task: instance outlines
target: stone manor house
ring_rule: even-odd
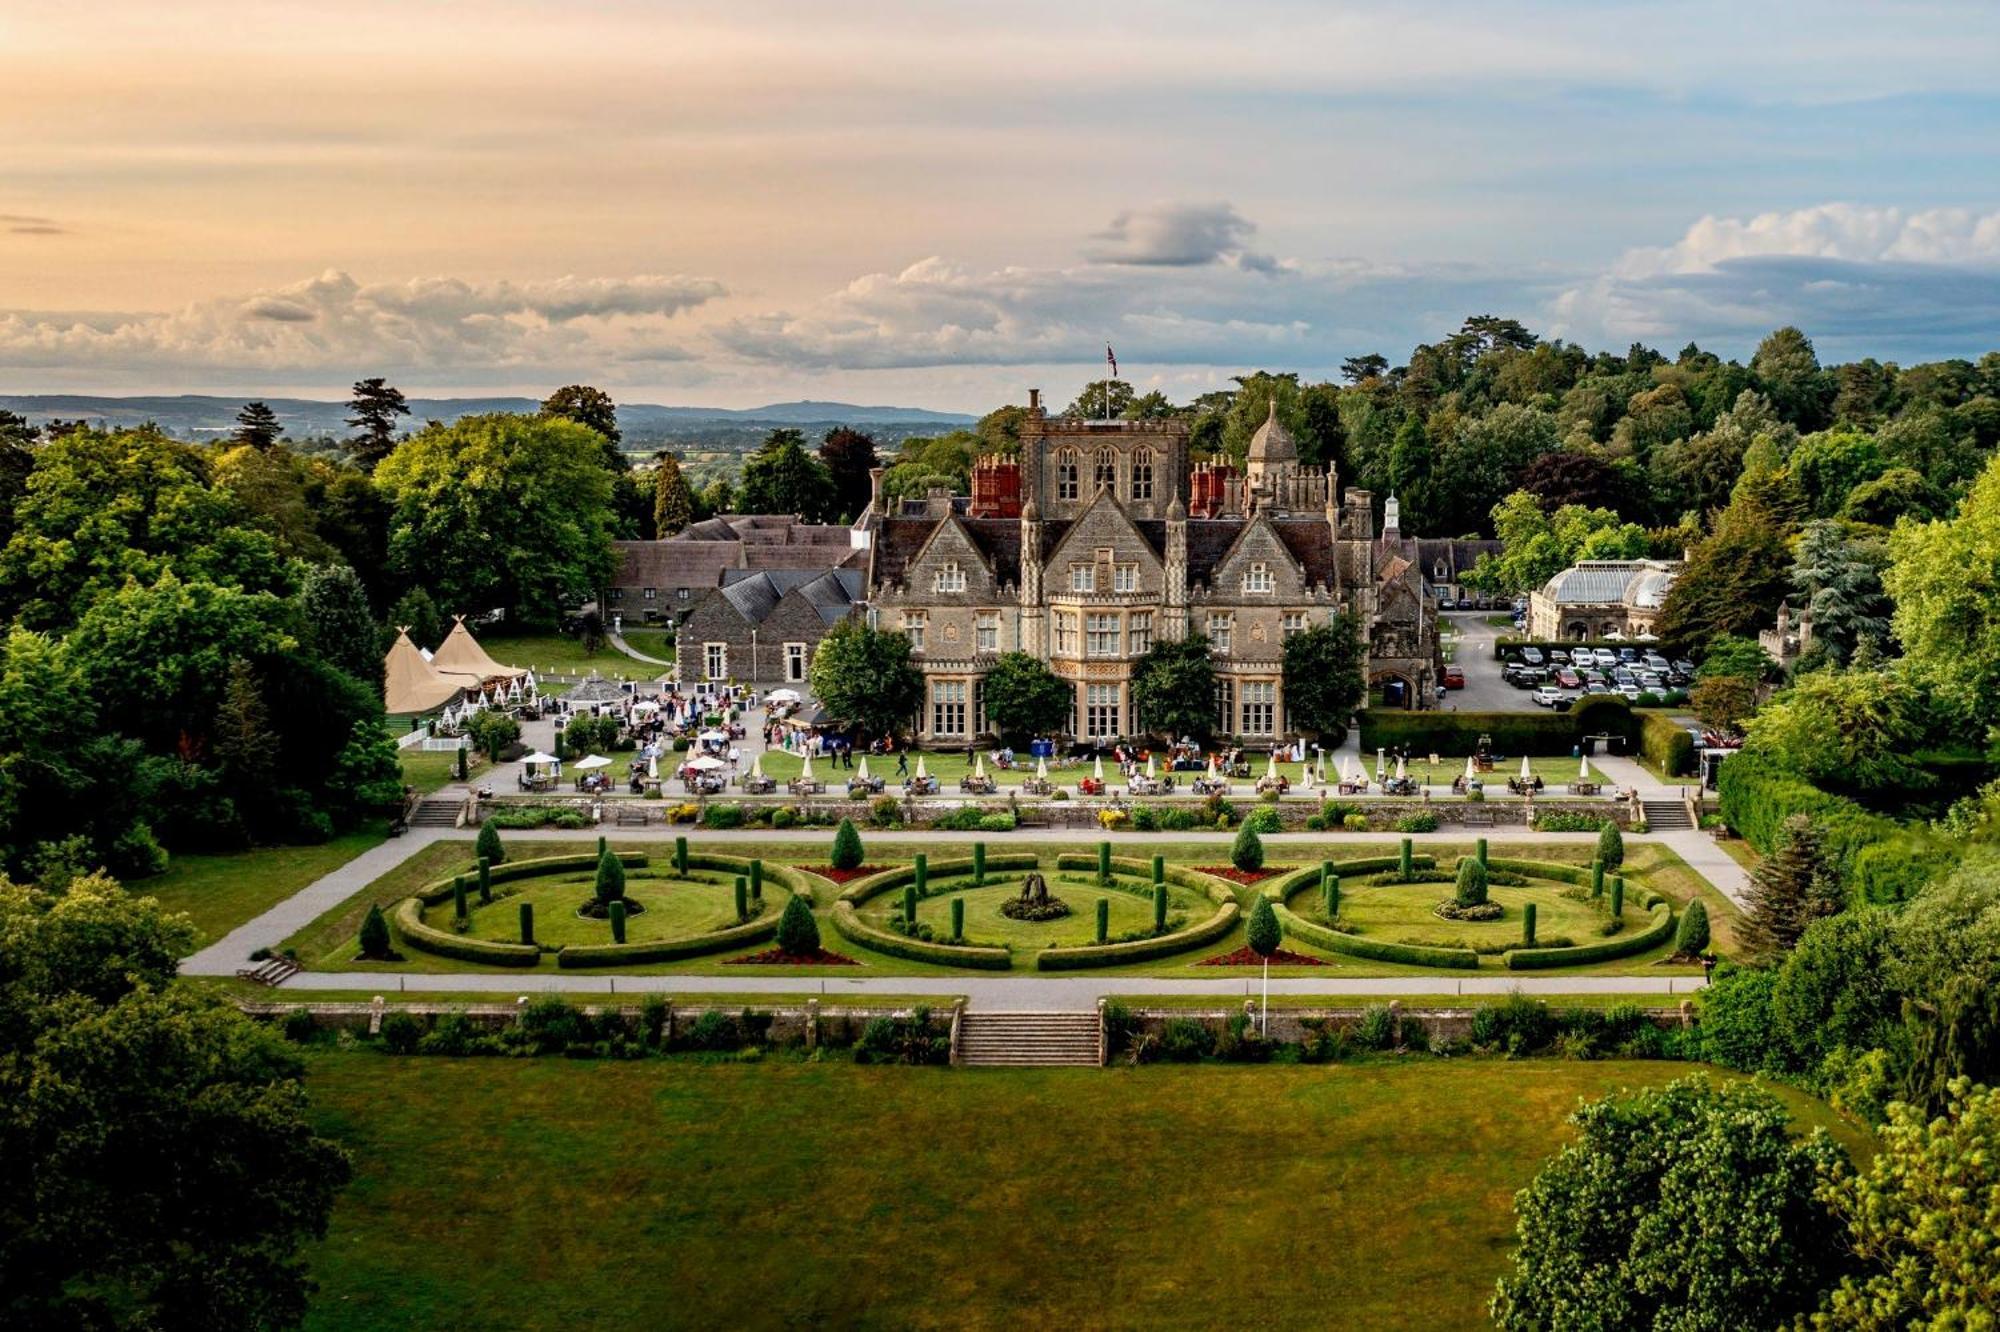
[[[870,547],[867,614],[876,625],[907,632],[928,686],[918,730],[925,743],[965,742],[988,730],[980,682],[998,654],[1019,649],[1046,661],[1076,691],[1072,730],[1078,739],[1109,740],[1138,733],[1129,686],[1134,665],[1155,640],[1204,632],[1213,646],[1218,732],[1255,744],[1288,734],[1281,661],[1284,639],[1351,607],[1362,618],[1370,684],[1404,706],[1431,706],[1441,673],[1436,608],[1417,541],[1403,536],[1393,496],[1377,533],[1371,494],[1351,487],[1341,497],[1332,471],[1301,468],[1295,441],[1274,414],[1254,434],[1242,473],[1226,464],[1191,465],[1185,421],[1088,420],[1048,414],[1033,391],[1017,457],[979,459],[968,498],[936,490],[922,499],[888,503],[879,492],[859,524]]]

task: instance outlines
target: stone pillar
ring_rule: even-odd
[[[386,1004],[384,996],[378,994],[372,997],[370,1008],[370,1014],[368,1032],[370,1036],[378,1036],[380,1032],[385,1012]]]
[[[809,1051],[817,1049],[819,1033],[819,1011],[820,1001],[816,998],[809,998],[806,1003],[804,1034],[805,1048]]]

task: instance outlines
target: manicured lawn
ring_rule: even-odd
[[[586,675],[594,671],[611,679],[652,680],[659,678],[662,668],[638,661],[607,645],[593,654],[587,652],[576,638],[559,635],[510,635],[498,633],[480,636],[480,642],[492,658],[504,665],[532,669],[538,673],[550,672]]]
[[[456,753],[448,751],[425,752],[413,749],[399,754],[404,782],[423,794],[433,793],[456,780]],[[490,765],[476,750],[468,751],[468,779],[477,776]]]
[[[776,1061],[757,1066],[676,1061],[458,1060],[330,1053],[309,1056],[314,1114],[354,1152],[355,1178],[309,1263],[319,1286],[307,1324],[317,1332],[414,1327],[473,1329],[963,1325],[1476,1327],[1513,1242],[1512,1198],[1567,1135],[1562,1120],[1580,1098],[1684,1076],[1689,1066],[1664,1063],[1410,1059],[1329,1067],[1187,1067],[967,1072]],[[1805,1124],[1832,1124],[1824,1106],[1781,1092]]]
[[[316,970],[494,973],[478,964],[409,950],[400,964],[356,962],[354,940],[370,903],[389,905],[428,883],[472,867],[471,838],[433,842],[285,941],[282,947]],[[990,849],[1039,854],[1053,891],[1077,909],[1059,928],[1075,928],[1080,943],[1094,934],[1095,897],[1105,895],[1113,901],[1113,935],[1150,925],[1150,900],[1135,896],[1122,916],[1124,894],[1060,882],[1053,860],[1059,852],[1087,852],[1096,844],[1086,836],[1064,841],[989,838]],[[1695,895],[1708,905],[1716,948],[1726,956],[1734,947],[1735,909],[1663,845],[1631,842],[1625,868],[1631,886],[1643,884],[1673,899],[1677,913]],[[725,832],[689,832],[695,849],[807,866],[825,866],[830,833],[802,833],[799,840],[738,841]],[[1394,843],[1328,840],[1271,844],[1271,864],[1305,864],[1393,854]],[[1286,947],[1321,958],[1325,966],[1273,969],[1273,975],[1439,975],[1436,970],[1327,953],[1289,939]],[[1226,952],[1245,943],[1245,926],[1196,951],[1104,969],[1097,974],[1179,976],[1207,974],[1189,969],[1207,954]],[[1225,864],[1227,845],[1162,839],[1137,846],[1114,842],[1116,855],[1160,854],[1180,866]],[[620,970],[649,974],[723,974],[744,976],[796,974],[793,969],[728,966],[718,957],[697,957],[662,963],[635,964]],[[1693,975],[1699,967],[1665,964],[1666,945],[1648,954],[1565,969],[1565,974]],[[927,852],[934,864],[948,853],[936,842],[898,842],[891,833],[864,832],[867,863],[885,867],[906,864],[917,850]],[[1595,848],[1584,840],[1500,844],[1496,855],[1587,865]],[[857,946],[849,950],[862,965],[858,975],[952,975],[955,969],[889,956]],[[511,857],[541,857],[594,851],[595,840],[522,840],[509,842]],[[635,878],[670,865],[672,842],[625,840],[609,833],[612,846],[649,855],[649,871],[630,871]],[[1446,866],[1473,850],[1471,843],[1417,837],[1416,848]],[[840,889],[823,882],[814,891],[823,934],[833,936],[829,910]],[[948,899],[932,897],[920,909],[920,917],[949,932]],[[494,938],[515,939],[519,918],[513,907],[498,904]],[[1596,938],[1555,929],[1541,911],[1537,931],[1543,938],[1566,932],[1579,944]],[[1424,906],[1449,894],[1450,884],[1423,885]],[[968,935],[997,942],[996,931],[976,927],[977,915],[968,914]],[[578,876],[570,892],[580,901],[589,894],[587,876]],[[1208,909],[1190,893],[1189,920],[1205,917]],[[1509,939],[1518,935],[1517,915],[1496,926]],[[1257,890],[1245,887],[1236,894],[1247,915]],[[892,907],[894,895],[863,908],[879,915]],[[1294,908],[1311,908],[1310,896],[1293,898]],[[1498,957],[1485,957],[1481,968],[1499,969]],[[537,906],[537,935],[549,913]],[[1639,923],[1635,898],[1627,919]]]
[[[1340,918],[1362,937],[1383,941],[1490,950],[1521,945],[1525,904],[1533,901],[1537,910],[1537,939],[1545,944],[1560,937],[1580,945],[1600,942],[1608,912],[1561,895],[1562,885],[1536,880],[1525,887],[1494,885],[1489,888],[1489,900],[1501,904],[1505,914],[1493,921],[1452,921],[1435,916],[1432,907],[1454,895],[1451,883],[1341,886]],[[1314,921],[1324,919],[1316,888],[1292,899],[1291,906]],[[1625,929],[1642,929],[1649,918],[1633,901],[1625,904]]]
[[[669,662],[675,659],[676,638],[666,631],[658,629],[627,629],[621,634],[627,645],[637,652]]]
[[[478,938],[507,942],[519,941],[519,908],[524,902],[533,904],[536,941],[548,948],[614,943],[609,920],[578,916],[577,908],[594,899],[594,869],[496,884],[496,900],[482,907],[473,895],[469,912],[469,933]],[[645,910],[628,917],[627,940],[633,943],[701,934],[736,923],[732,875],[693,869],[687,879],[671,878],[671,862],[662,856],[663,875],[653,869],[628,871],[626,897]],[[433,909],[431,920],[442,928],[449,919],[450,905]],[[776,909],[772,891],[766,890],[766,910]]]
[[[1043,871],[1051,896],[1062,899],[1070,908],[1070,915],[1042,922],[1016,920],[1003,915],[1000,907],[1020,895],[1024,874],[990,875],[987,887],[973,888],[969,877],[942,881],[918,905],[918,922],[929,925],[939,938],[950,938],[951,900],[961,897],[965,902],[965,937],[974,944],[1008,944],[1017,952],[1017,965],[1032,965],[1033,954],[1054,945],[1073,946],[1095,943],[1097,899],[1109,902],[1108,934],[1112,937],[1152,928],[1151,886],[1134,879],[1123,879],[1124,888],[1060,881],[1051,867]],[[1195,892],[1169,886],[1169,911],[1202,920],[1214,914],[1215,906]],[[883,929],[893,911],[899,910],[900,893],[892,891],[870,900],[862,914]]]
[[[220,855],[174,854],[165,874],[128,885],[133,895],[157,897],[167,908],[190,915],[198,928],[197,947],[213,941],[384,840],[384,828],[378,823],[317,845],[262,848]]]

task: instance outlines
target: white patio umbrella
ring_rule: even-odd
[[[1308,763],[1303,765],[1300,786],[1301,790],[1309,792],[1313,789],[1314,777],[1312,765]]]
[[[975,765],[973,775],[977,778],[982,780],[986,777],[983,760],[983,752],[975,755]]]
[[[649,757],[647,766],[648,770],[648,778],[652,780],[659,780],[659,765],[657,753]]]
[[[730,738],[727,732],[719,729],[711,728],[700,733],[699,738],[702,742],[713,743],[726,743]]]
[[[1153,779],[1156,775],[1156,765],[1154,756],[1149,753],[1147,758],[1146,767],[1146,775],[1148,779]]]
[[[752,776],[758,778],[762,778],[761,759],[762,757],[761,752],[753,756],[753,760],[751,772]]]
[[[1578,778],[1578,782],[1586,782],[1589,780],[1590,770],[1587,758],[1580,759]]]
[[[1274,748],[1267,757],[1267,778],[1276,778],[1278,774],[1277,771],[1277,762],[1276,751]]]
[[[1381,781],[1385,775],[1386,767],[1386,750],[1378,747],[1377,756],[1376,781]]]
[[[800,775],[800,780],[807,781],[814,780],[812,768],[811,755],[809,751],[803,754]]]
[[[1477,780],[1477,770],[1474,756],[1468,755],[1465,773],[1465,780],[1469,784]]]
[[[1104,775],[1101,754],[1093,759],[1093,776],[1095,780],[1102,781]]]
[[[557,760],[551,755],[540,751],[536,751],[525,756],[521,761],[527,766],[538,766],[557,763]]]
[[[611,766],[612,760],[603,756],[592,754],[576,762],[573,766],[573,770],[578,772],[589,771],[605,767]]]
[[[693,769],[701,771],[712,771],[721,769],[727,766],[725,762],[712,756],[703,755],[689,760],[687,766]]]
[[[1525,782],[1531,780],[1532,772],[1530,760],[1525,754],[1522,758],[1520,776],[1521,780]]]
[[[1215,776],[1219,774],[1220,768],[1220,757],[1219,753],[1211,753],[1209,761],[1209,772],[1210,776]]]
[[[766,697],[768,703],[795,704],[800,702],[801,697],[798,691],[787,688],[772,691]]]
[[[924,757],[920,755],[916,766],[915,775],[917,779],[921,780],[927,778],[926,762]]]
[[[1045,757],[1038,757],[1036,772],[1036,778],[1039,780],[1046,780],[1048,776]]]
[[[1407,773],[1406,760],[1404,756],[1399,755],[1398,761],[1396,767],[1396,777],[1399,781],[1404,779]]]
[[[861,783],[866,783],[869,779],[867,756],[864,754],[861,758],[857,767],[855,780]]]

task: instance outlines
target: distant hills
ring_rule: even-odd
[[[896,406],[867,406],[825,401],[791,401],[747,409],[631,404],[619,406],[620,427],[629,440],[667,439],[681,433],[709,435],[718,427],[735,428],[727,433],[783,426],[899,427],[887,433],[907,436],[916,428],[951,429],[973,424],[975,416]],[[207,395],[111,396],[69,394],[0,395],[0,407],[39,422],[51,419],[80,419],[107,426],[135,426],[150,421],[178,437],[201,438],[229,432],[246,398]],[[347,409],[343,402],[288,398],[264,398],[292,438],[347,435]],[[413,427],[430,420],[449,422],[462,416],[493,412],[531,412],[539,409],[537,400],[518,397],[470,398],[411,398],[409,402]]]

